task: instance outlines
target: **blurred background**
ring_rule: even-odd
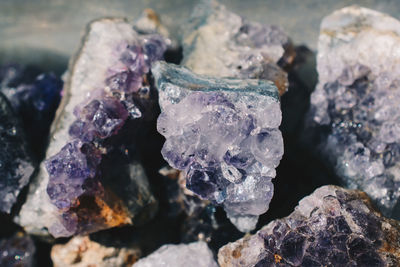
[[[64,71],[68,58],[78,46],[81,34],[86,24],[96,18],[106,16],[122,16],[135,19],[145,8],[151,8],[161,14],[162,21],[170,30],[174,38],[178,35],[180,25],[185,22],[197,0],[84,0],[36,0],[32,1],[22,0],[0,0],[0,63],[10,61],[22,63],[32,63],[41,65],[47,69],[59,72]],[[229,9],[252,20],[279,25],[284,29],[293,40],[295,44],[304,44],[313,50],[316,49],[319,26],[322,18],[336,9],[353,4],[357,4],[390,14],[396,18],[400,18],[400,2],[396,0],[359,0],[355,1],[343,0],[281,0],[277,1],[273,0],[219,0]]]

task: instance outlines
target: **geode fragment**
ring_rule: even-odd
[[[148,256],[140,260],[132,266],[137,267],[184,267],[188,266],[211,267],[216,267],[218,266],[214,259],[213,255],[211,251],[204,242],[195,242],[195,243],[175,245],[165,245],[160,248]]]
[[[286,91],[288,86],[287,73],[282,69],[292,62],[295,54],[294,50],[289,38],[279,27],[272,25],[265,25],[249,21],[227,10],[226,7],[213,0],[203,0],[195,8],[189,20],[183,28],[183,34],[182,39],[184,56],[182,64],[198,74],[212,75],[218,77],[253,78],[264,79],[273,81],[276,85],[281,95]]]
[[[242,231],[247,231],[253,229],[259,215],[266,211],[273,194],[273,185],[271,181],[276,175],[275,169],[279,163],[283,153],[283,142],[281,134],[278,128],[281,121],[281,113],[277,89],[272,82],[261,80],[218,79],[196,75],[184,67],[159,62],[154,65],[152,70],[159,93],[159,101],[162,111],[158,119],[157,128],[160,133],[165,136],[166,140],[161,152],[163,156],[172,167],[184,171],[186,178],[186,187],[204,199],[210,200],[217,204],[223,205],[231,221]]]
[[[52,138],[47,151],[46,161],[42,164],[40,172],[17,221],[29,231],[35,233],[44,233],[42,228],[46,227],[54,237],[68,236],[80,233],[88,233],[120,225],[131,224],[133,219],[142,220],[152,216],[155,212],[156,202],[150,190],[145,173],[137,158],[135,138],[143,129],[141,123],[154,117],[154,91],[150,84],[151,78],[149,72],[151,63],[162,58],[167,45],[166,40],[159,34],[138,34],[129,23],[122,19],[101,19],[90,24],[79,53],[72,62],[64,91],[65,95],[52,128]]]
[[[13,236],[9,238],[0,240],[0,266],[8,267],[21,266],[27,267],[31,267],[35,266],[34,254],[36,249],[33,240],[27,235],[22,233],[18,233]]]
[[[342,183],[348,187],[363,190],[370,196],[385,215],[400,219],[400,117],[399,101],[400,97],[399,63],[400,59],[400,22],[384,14],[371,10],[355,6],[351,6],[337,11],[325,18],[321,25],[317,63],[319,82],[311,98],[311,109],[307,134],[313,133],[307,137],[318,146],[318,150],[341,179]]]
[[[34,171],[35,165],[31,158],[23,129],[10,104],[4,95],[0,93],[0,212],[10,213],[11,209],[15,203],[20,192],[29,182],[30,178]]]
[[[254,235],[245,237],[233,243],[228,244],[220,249],[218,259],[220,266],[348,266],[400,266],[400,225],[398,221],[386,218],[374,209],[371,200],[361,191],[344,189],[336,186],[324,186],[319,188],[313,193],[300,201],[294,212],[287,217],[273,221],[264,227]]]

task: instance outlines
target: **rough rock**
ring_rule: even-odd
[[[27,200],[16,221],[32,234],[47,235],[47,230],[55,237],[94,232],[99,230],[136,222],[152,217],[156,207],[156,202],[150,190],[145,173],[136,155],[135,136],[142,130],[140,122],[154,117],[154,89],[150,86],[149,68],[152,62],[161,58],[166,48],[165,38],[157,34],[138,34],[126,20],[109,18],[95,21],[89,25],[81,47],[71,63],[68,77],[65,84],[63,100],[57,112],[57,116],[52,126],[52,137],[46,155],[46,160],[41,166],[39,173],[30,189]]]
[[[273,185],[271,181],[276,175],[275,169],[279,163],[283,153],[283,142],[281,134],[278,128],[281,121],[281,115],[278,92],[276,88],[272,82],[261,80],[222,79],[196,75],[186,68],[161,62],[157,62],[152,69],[159,95],[159,102],[162,111],[158,119],[157,126],[158,131],[167,138],[161,152],[166,161],[174,168],[185,171],[186,179],[186,187],[204,199],[223,205],[231,221],[242,231],[248,231],[254,228],[257,221],[258,216],[266,211],[273,194]]]
[[[23,188],[27,185],[35,169],[35,164],[31,157],[25,135],[19,120],[16,116],[10,104],[2,93],[0,93],[0,175],[0,212],[10,213],[12,207],[17,201],[18,196]]]
[[[41,160],[45,151],[48,140],[50,126],[54,118],[55,112],[61,100],[61,92],[63,85],[62,80],[53,73],[43,73],[37,68],[28,66],[24,67],[14,64],[0,65],[0,91],[7,97],[20,120],[27,136],[28,142],[34,155],[39,160]]]
[[[204,242],[196,242],[191,244],[169,245],[165,245],[160,248],[148,256],[140,260],[133,265],[135,267],[185,267],[189,266],[208,267],[216,267],[218,266],[213,257],[212,253]]]
[[[357,190],[349,190],[334,186],[322,186],[310,195],[301,200],[295,210],[287,217],[270,222],[254,235],[247,236],[233,243],[228,244],[220,249],[218,256],[218,261],[221,267],[228,266],[372,266],[400,266],[400,225],[398,221],[386,218],[374,209],[372,202],[366,194]]]
[[[73,237],[67,244],[58,244],[53,246],[51,252],[51,257],[55,267],[65,267],[69,266],[80,267],[92,266],[105,267],[115,267],[130,266],[138,260],[141,254],[140,249],[133,247],[125,247],[107,246],[93,241],[87,236]]]
[[[291,63],[295,55],[293,47],[288,37],[279,27],[272,25],[264,25],[256,22],[252,22],[229,11],[225,7],[214,0],[203,0],[195,8],[188,22],[183,28],[183,34],[182,39],[184,56],[182,64],[198,74],[202,74],[220,77],[251,78],[256,78],[274,81],[281,95],[286,91],[288,86],[287,75],[282,68]]]
[[[8,267],[21,266],[31,267],[35,266],[35,262],[34,255],[36,249],[34,243],[31,238],[27,235],[22,233],[18,233],[11,237],[0,240],[0,266]]]
[[[400,133],[399,128],[400,110],[398,106],[400,99],[399,69],[400,55],[400,22],[393,18],[379,12],[356,6],[351,6],[339,10],[326,17],[322,22],[318,48],[317,65],[319,80],[317,87],[311,97],[311,107],[308,124],[307,134],[312,146],[317,147],[317,151],[334,170],[340,178],[343,185],[350,188],[357,188],[366,192],[370,196],[385,215],[400,219]]]

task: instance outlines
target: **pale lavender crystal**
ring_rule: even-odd
[[[157,127],[159,132],[167,138],[161,153],[171,166],[184,171],[187,176],[186,187],[203,198],[223,205],[230,218],[240,230],[246,231],[254,227],[258,216],[266,211],[273,194],[273,186],[271,179],[275,177],[275,169],[278,165],[283,153],[283,143],[281,134],[278,128],[281,121],[281,113],[277,89],[271,82],[258,80],[217,79],[195,75],[185,68],[170,64],[159,62],[152,69],[159,92],[159,100],[162,111],[158,119]]]
[[[311,109],[307,134],[314,133],[310,140],[340,178],[342,183],[348,187],[360,189],[368,193],[385,215],[400,219],[400,148],[400,110],[399,106],[400,96],[399,64],[400,60],[400,21],[379,12],[356,6],[351,6],[336,11],[322,20],[317,64],[319,77],[319,82],[311,97]]]
[[[122,43],[114,48],[116,60],[115,64],[109,67],[104,82],[104,88],[97,88],[91,93],[90,97],[75,107],[74,113],[76,120],[69,126],[69,133],[71,140],[57,154],[46,160],[45,165],[50,178],[47,187],[47,192],[53,204],[63,212],[62,219],[64,226],[70,234],[81,232],[90,232],[94,230],[78,224],[78,217],[76,209],[80,204],[80,196],[103,196],[105,188],[102,184],[101,169],[102,157],[122,145],[129,145],[118,141],[118,136],[124,127],[129,127],[137,119],[143,119],[146,105],[150,105],[150,90],[148,81],[151,77],[148,77],[151,64],[155,61],[162,59],[166,46],[165,41],[160,35],[142,35],[135,43]]]
[[[328,185],[319,188],[314,192],[301,200],[293,212],[285,218],[274,220],[253,235],[247,236],[220,248],[218,255],[218,261],[221,267],[236,266],[246,267],[277,266],[313,266],[317,267],[328,266],[399,266],[400,262],[400,225],[397,221],[386,218],[375,210],[369,197],[363,192],[356,190],[350,190],[335,186]]]

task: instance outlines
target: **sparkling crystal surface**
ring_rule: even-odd
[[[31,176],[35,169],[35,165],[31,158],[23,129],[10,104],[4,95],[0,93],[0,211],[8,213],[10,212],[20,192],[29,182]]]
[[[152,216],[157,205],[149,187],[146,175],[136,156],[135,137],[140,130],[141,121],[151,119],[154,105],[154,91],[150,83],[149,69],[153,61],[161,59],[166,48],[166,40],[159,34],[138,34],[129,23],[122,19],[109,18],[92,22],[89,26],[79,53],[72,63],[68,74],[63,101],[53,126],[54,131],[47,153],[46,159],[31,189],[28,199],[16,221],[24,226],[26,230],[33,233],[47,235],[42,229],[46,227],[54,237],[67,236],[79,233],[88,233],[111,227],[132,223],[132,218],[141,219]],[[143,216],[135,216],[144,210]]]
[[[324,186],[319,188],[313,193],[300,201],[294,212],[287,217],[270,222],[254,235],[245,237],[233,243],[229,243],[220,249],[218,259],[220,266],[301,266],[398,266],[400,262],[399,248],[400,226],[399,222],[382,216],[379,212],[374,209],[371,201],[365,193],[355,190],[349,190],[334,186]]]
[[[275,170],[283,154],[283,140],[278,127],[281,121],[281,114],[277,90],[272,82],[259,80],[216,79],[191,73],[188,69],[174,65],[158,62],[152,69],[159,95],[159,100],[162,111],[158,119],[157,126],[158,131],[167,138],[161,152],[163,156],[172,167],[184,171],[187,177],[186,187],[204,199],[223,205],[229,216],[240,230],[247,231],[254,228],[258,216],[266,211],[273,194],[273,186],[271,179],[275,177]]]
[[[341,179],[342,183],[348,187],[360,189],[368,193],[385,215],[400,218],[400,169],[399,152],[400,136],[399,125],[400,111],[398,104],[400,99],[399,68],[400,52],[399,48],[400,22],[384,14],[371,10],[355,6],[351,6],[337,11],[326,17],[322,22],[317,61],[317,67],[320,81],[311,97],[311,107],[309,122],[307,133],[314,133],[311,138],[318,150]]]
[[[250,21],[235,14],[226,9],[226,7],[213,0],[202,0],[195,8],[190,18],[183,28],[183,34],[182,39],[184,56],[182,64],[196,73],[220,77],[253,78],[259,78],[274,81],[280,93],[283,94],[287,89],[288,84],[286,72],[281,68],[288,64],[293,60],[294,54],[293,48],[288,37],[279,27],[272,25],[265,25]]]
[[[140,260],[132,266],[137,267],[184,267],[188,266],[211,267],[216,267],[218,266],[214,259],[213,255],[211,251],[207,246],[206,242],[195,242],[195,243],[175,245],[165,245],[160,248],[148,256]]]

